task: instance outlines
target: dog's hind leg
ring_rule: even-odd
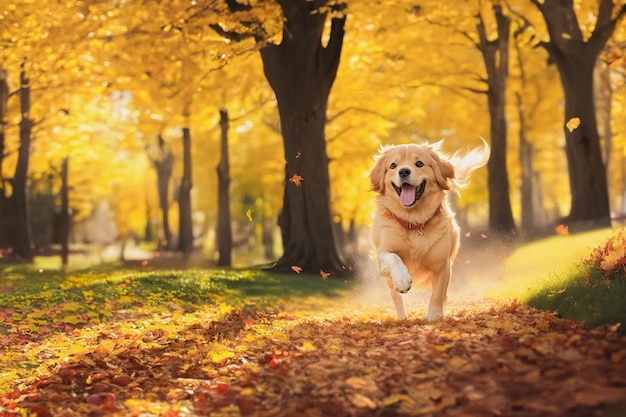
[[[447,290],[451,273],[451,267],[446,268],[438,274],[434,273],[431,274],[432,292],[428,309],[427,316],[427,321],[434,321],[445,316],[445,305],[447,297]]]

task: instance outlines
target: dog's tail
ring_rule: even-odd
[[[489,159],[491,150],[489,145],[481,136],[481,140],[483,144],[481,148],[475,148],[468,151],[458,151],[454,153],[450,159],[450,161],[455,168],[455,176],[452,189],[458,192],[461,189],[466,188],[469,184],[471,175],[473,171],[486,165]]]

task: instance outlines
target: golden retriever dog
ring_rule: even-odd
[[[457,151],[451,158],[439,151],[441,142],[434,144],[412,144],[381,147],[370,173],[371,189],[377,193],[376,206],[371,231],[371,238],[376,251],[379,273],[386,281],[390,289],[398,318],[406,318],[403,300],[400,293],[405,293],[413,287],[423,290],[431,283],[432,291],[426,319],[432,321],[445,316],[444,311],[452,264],[458,250],[460,231],[448,202],[448,191],[457,192],[468,185],[470,174],[487,163],[490,153],[490,146],[483,140],[483,146],[466,152]]]

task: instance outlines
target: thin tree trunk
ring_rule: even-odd
[[[480,14],[477,27],[479,36],[479,48],[482,54],[486,69],[488,89],[487,93],[490,118],[491,148],[491,155],[487,165],[488,169],[489,204],[489,226],[492,231],[504,237],[513,235],[516,230],[511,208],[507,164],[507,126],[505,110],[506,104],[506,83],[508,68],[510,19],[502,13],[502,6],[496,4],[493,9],[497,24],[498,38],[494,40],[488,39],[484,22]]]
[[[190,131],[188,127],[183,127],[183,175],[180,186],[178,199],[179,209],[179,237],[178,244],[179,250],[186,254],[192,253],[193,245],[193,234],[192,215],[191,200],[192,178],[191,142]]]
[[[326,0],[279,0],[285,17],[282,41],[280,45],[270,45],[260,50],[265,74],[276,95],[279,110],[286,162],[283,206],[279,222],[283,239],[284,253],[274,266],[276,270],[290,271],[293,266],[299,266],[306,272],[317,273],[321,270],[337,275],[346,274],[334,235],[330,201],[330,185],[325,136],[326,114],[328,98],[338,68],[343,41],[345,17],[332,18],[329,41],[324,47],[321,39],[327,14],[319,9],[328,4]]]
[[[63,266],[67,266],[69,257],[69,240],[70,224],[69,201],[68,172],[69,157],[63,159],[61,167],[61,178],[62,182],[61,193],[61,207],[60,220],[61,242],[61,257]]]
[[[14,250],[18,257],[29,262],[33,262],[32,243],[32,236],[30,222],[30,210],[28,202],[28,190],[27,181],[30,153],[31,134],[33,123],[29,117],[31,104],[30,95],[30,84],[25,72],[25,64],[22,63],[20,74],[20,105],[22,118],[19,125],[20,143],[17,163],[12,183],[13,187],[13,193],[12,197],[15,216],[16,233]]]
[[[532,165],[533,149],[532,144],[527,140],[525,130],[523,111],[521,102],[519,102],[520,123],[519,136],[519,158],[521,169],[521,183],[520,187],[521,201],[521,227],[523,236],[528,236],[533,234],[535,226],[534,216],[533,191],[533,169]]]
[[[159,243],[159,247],[170,248],[172,238],[169,223],[169,186],[173,165],[173,156],[171,150],[166,148],[165,143],[161,135],[158,135],[158,146],[159,154],[153,161],[156,170],[157,178],[157,186],[159,198],[159,205],[162,215],[162,224],[164,241]]]
[[[232,262],[232,237],[230,207],[230,198],[229,194],[230,176],[228,144],[228,130],[229,126],[228,113],[227,109],[220,109],[221,147],[221,159],[217,168],[218,182],[218,220],[217,229],[218,259],[218,266],[231,266]]]

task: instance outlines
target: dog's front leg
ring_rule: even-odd
[[[383,277],[391,279],[394,289],[401,293],[405,293],[410,290],[412,283],[412,277],[402,260],[396,253],[388,252],[378,252],[378,258],[379,274]]]
[[[395,306],[398,319],[403,319],[407,317],[404,307],[403,298],[402,300],[402,295],[395,290],[392,280],[387,276],[386,281],[390,291],[391,296]]]
[[[431,296],[427,314],[427,321],[433,321],[445,317],[445,304],[447,297],[447,290],[451,274],[451,268],[447,267],[438,273],[432,273],[431,277],[432,285],[432,294]]]

